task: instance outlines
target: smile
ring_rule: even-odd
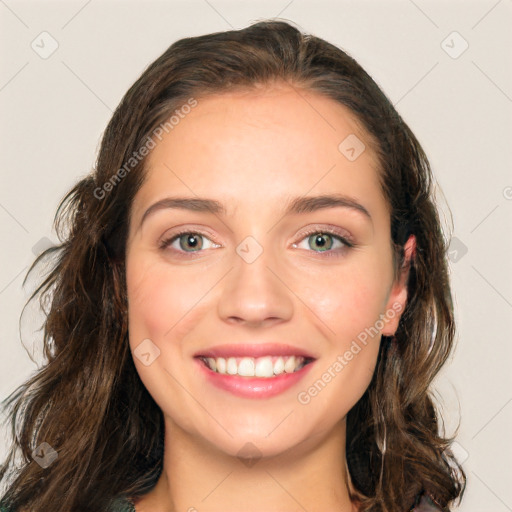
[[[217,388],[243,398],[268,398],[282,393],[296,384],[307,374],[313,365],[314,359],[301,356],[270,356],[256,357],[221,357],[215,358],[200,356],[194,358],[201,375],[205,378],[207,383]]]
[[[222,357],[215,358],[209,357],[199,357],[208,368],[217,373],[225,375],[238,375],[244,377],[274,378],[279,375],[285,373],[293,373],[310,363],[314,359],[301,356],[270,356],[256,357],[230,357],[226,358]]]

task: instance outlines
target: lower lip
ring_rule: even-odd
[[[214,371],[207,367],[200,358],[195,358],[196,363],[204,376],[215,386],[238,396],[246,398],[268,398],[284,392],[299,382],[309,371],[314,362],[309,363],[296,372],[290,373],[283,373],[277,376],[268,378],[248,377],[244,377],[237,375],[221,374]]]

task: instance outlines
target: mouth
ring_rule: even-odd
[[[194,356],[199,373],[205,379],[204,384],[211,384],[216,388],[242,398],[259,399],[274,397],[294,388],[309,374],[317,358],[316,354],[310,353],[299,347],[281,343],[239,343],[220,345],[199,351]]]
[[[315,358],[296,354],[298,355],[266,355],[258,357],[251,357],[247,356],[239,357],[232,356],[224,357],[209,357],[201,355],[195,356],[210,370],[219,374],[252,378],[256,377],[260,378],[271,379],[275,378],[283,374],[289,374],[297,372],[315,360]]]
[[[199,377],[205,380],[200,383],[202,391],[209,393],[211,389],[218,389],[244,399],[265,399],[274,397],[294,388],[307,376],[314,364],[315,358],[299,354],[278,355],[274,354],[251,356],[237,354],[233,355],[215,356],[210,352],[206,355],[199,354],[193,358],[198,370]]]

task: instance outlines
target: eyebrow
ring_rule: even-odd
[[[345,195],[335,194],[328,195],[308,196],[301,196],[292,198],[286,202],[283,216],[294,214],[300,214],[311,213],[320,210],[330,208],[341,207],[353,210],[359,212],[372,221],[372,218],[368,210],[354,199]],[[219,215],[226,215],[226,209],[223,204],[216,200],[206,198],[192,197],[167,197],[152,204],[143,214],[139,227],[141,227],[144,222],[149,216],[157,211],[165,209],[182,209],[197,212],[204,212]]]

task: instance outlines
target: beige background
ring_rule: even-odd
[[[418,137],[430,159],[439,186],[438,193],[446,223],[450,229],[449,205],[454,219],[451,271],[458,324],[458,345],[454,356],[437,380],[438,394],[442,399],[449,434],[461,419],[457,449],[468,475],[468,488],[461,508],[463,512],[512,512],[512,375],[510,371],[512,348],[512,175],[511,171],[512,97],[512,1],[328,1],[245,1],[129,2],[97,0],[56,2],[0,0],[1,67],[0,72],[0,141],[1,145],[0,230],[1,239],[0,294],[1,323],[0,400],[37,369],[27,352],[38,362],[37,338],[30,332],[38,317],[30,310],[22,332],[26,349],[21,344],[17,321],[28,292],[22,289],[22,279],[35,254],[56,238],[51,226],[57,203],[78,177],[88,172],[93,164],[102,133],[116,105],[137,76],[177,38],[242,27],[263,18],[280,17],[297,23],[300,27],[343,48],[356,58],[380,85]],[[5,454],[6,442],[0,442],[0,456]]]

